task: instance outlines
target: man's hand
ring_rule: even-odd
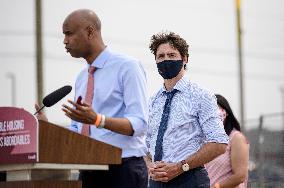
[[[180,164],[176,163],[167,163],[163,161],[158,161],[160,162],[155,162],[155,163],[154,167],[149,169],[149,174],[152,180],[156,181],[167,182],[171,180],[176,177],[182,173],[181,166]]]
[[[48,121],[47,116],[42,112],[44,111],[39,111],[36,116],[38,120]],[[35,103],[35,108],[37,112],[40,108],[41,107],[37,104],[39,103]]]
[[[150,153],[148,152],[144,158],[148,171],[148,175],[150,176],[150,171],[153,171],[155,166],[155,164],[156,163],[152,162],[152,157]]]
[[[64,104],[61,106],[63,107],[62,109],[65,113],[65,115],[75,121],[87,124],[94,124],[95,120],[96,120],[97,114],[92,108],[89,104],[83,102],[82,104],[78,104],[70,100],[67,101],[74,106],[73,107],[73,108],[68,106]]]

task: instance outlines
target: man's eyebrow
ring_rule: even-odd
[[[166,54],[164,53],[159,53],[161,54],[157,54],[157,56],[164,56]]]

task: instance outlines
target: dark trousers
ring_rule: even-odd
[[[147,168],[143,157],[132,157],[128,158],[122,158],[122,164],[118,165],[110,165],[108,171],[101,170],[87,171],[80,171],[79,179],[82,180],[83,188],[102,188],[100,187],[107,188],[147,188],[148,178]]]
[[[149,184],[149,188],[210,188],[210,182],[207,171],[206,170],[204,167],[199,167],[194,169],[193,169],[183,173],[177,177],[166,183],[153,181],[154,180],[150,180]]]
[[[0,181],[6,181],[6,172],[0,172]]]

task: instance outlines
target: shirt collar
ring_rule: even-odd
[[[173,88],[173,89],[177,89],[178,91],[185,92],[186,90],[187,84],[189,81],[189,79],[184,75],[176,84]],[[161,93],[168,92],[165,87],[165,86],[164,84],[161,90]]]
[[[109,58],[111,54],[111,49],[108,47],[106,47],[97,57],[90,66],[93,66],[97,68],[103,68],[105,64]]]
[[[182,92],[186,92],[188,89],[189,78],[188,78],[184,75],[176,84],[174,87],[174,89],[176,89]]]

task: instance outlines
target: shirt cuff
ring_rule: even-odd
[[[137,136],[146,135],[147,127],[146,122],[140,119],[141,118],[131,117],[124,117],[127,118],[129,120],[134,131],[133,136]]]

